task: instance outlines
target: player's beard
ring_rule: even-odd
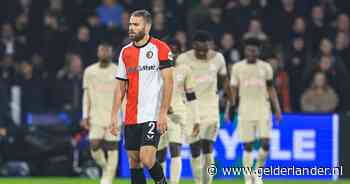
[[[108,66],[108,65],[110,62],[111,61],[107,58],[103,58],[99,60],[101,61],[100,62],[101,66]]]
[[[141,40],[145,37],[145,31],[141,31],[138,33],[131,32],[134,33],[134,36],[131,36],[129,33],[129,38],[135,42],[137,42]]]
[[[257,59],[257,57],[253,56],[251,56],[247,58],[248,63],[256,63]]]

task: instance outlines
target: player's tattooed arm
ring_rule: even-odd
[[[275,117],[277,122],[280,122],[281,118],[281,110],[277,94],[272,80],[268,80],[267,82],[267,86],[268,90],[269,98],[270,99],[275,112]]]

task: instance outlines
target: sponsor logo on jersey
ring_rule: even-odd
[[[155,71],[159,70],[159,67],[155,65],[144,65],[142,66],[132,67],[128,67],[127,69],[128,73],[130,73],[142,71]]]

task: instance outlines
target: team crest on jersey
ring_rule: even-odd
[[[146,56],[149,60],[150,59],[153,57],[153,52],[152,51],[148,51],[146,54]]]

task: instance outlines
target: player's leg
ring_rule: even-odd
[[[201,150],[202,146],[201,145],[201,141],[199,140],[197,140],[190,143],[191,156],[192,156],[191,160],[191,164],[192,172],[195,183],[196,184],[201,184],[202,173],[201,156]]]
[[[139,136],[142,134],[142,126],[140,125],[127,125],[129,126],[125,126],[124,132],[125,138],[125,147],[127,151],[130,170],[131,176],[131,184],[146,184],[146,180],[144,174],[142,164],[140,158],[140,151],[139,153],[140,148],[141,140]]]
[[[258,153],[257,162],[257,168],[264,167],[268,154],[270,145],[270,137],[272,129],[272,121],[270,120],[260,120],[257,127],[259,134],[259,138],[261,145],[261,146]]]
[[[138,151],[127,151],[129,164],[131,176],[131,184],[147,184],[144,174],[143,169],[142,163],[140,157],[140,152]]]
[[[162,149],[157,151],[157,155],[156,153],[157,157],[156,155],[158,161],[161,165],[163,169],[163,172],[166,173],[166,159],[167,147],[166,147]]]
[[[157,155],[157,159],[158,161],[161,165],[163,169],[163,172],[166,173],[166,158],[167,148],[169,144],[168,133],[167,131],[165,134],[161,135],[158,147]]]
[[[259,139],[261,144],[261,146],[258,152],[256,167],[258,170],[258,168],[262,168],[265,166],[265,162],[267,158],[269,150],[270,144],[270,136],[272,128],[272,121],[270,120],[260,120],[258,124]],[[255,182],[258,184],[263,184],[262,176],[260,175],[261,176],[256,175],[255,178]]]
[[[270,139],[268,138],[260,138],[261,147],[260,148],[258,152],[257,161],[256,167],[259,168],[261,168],[265,166],[265,162],[267,158],[269,150],[270,144]]]
[[[91,126],[90,129],[89,133],[90,151],[92,157],[100,167],[104,168],[106,164],[106,159],[104,151],[102,146],[103,134],[104,132],[103,127],[95,126]]]
[[[142,136],[142,140],[140,150],[140,159],[143,165],[146,166],[153,180],[158,184],[167,184],[166,179],[162,168],[160,164],[156,159],[156,154],[159,142],[160,136],[160,134],[158,130],[157,132],[156,126],[156,122],[147,122],[142,124],[143,128],[141,136]]]
[[[243,167],[248,168],[252,168],[253,166],[253,158],[252,154],[254,141],[255,137],[255,124],[257,124],[253,121],[239,121],[238,124],[237,128],[238,132],[238,135],[240,139],[243,144],[244,149],[243,152]],[[252,173],[244,173],[245,175],[245,183],[248,184],[252,184],[254,179]]]
[[[203,184],[212,184],[213,178],[213,176],[208,174],[207,172],[207,168],[214,164],[213,148],[218,134],[219,125],[218,122],[214,122],[216,123],[205,124],[201,127],[203,127],[201,138],[202,136],[202,144],[203,160],[204,166],[202,172],[202,178]]]
[[[106,184],[112,184],[113,179],[115,178],[116,170],[116,169],[118,165],[119,156],[118,151],[118,144],[120,139],[120,135],[115,136],[110,133],[108,129],[105,130],[105,135],[103,143],[104,149],[107,153],[107,161],[106,166],[103,171],[103,179],[105,180]]]
[[[170,144],[169,144],[171,159],[171,166],[170,183],[173,184],[178,184],[180,181],[182,166],[181,151],[181,147],[183,142],[183,138],[182,129],[183,129],[181,119],[176,117],[170,116],[171,120],[169,123],[168,130],[168,135]]]
[[[181,145],[183,144],[172,142],[174,143],[170,143],[171,164],[171,168],[170,183],[173,184],[179,184],[180,179],[181,175],[182,166],[181,151]]]

